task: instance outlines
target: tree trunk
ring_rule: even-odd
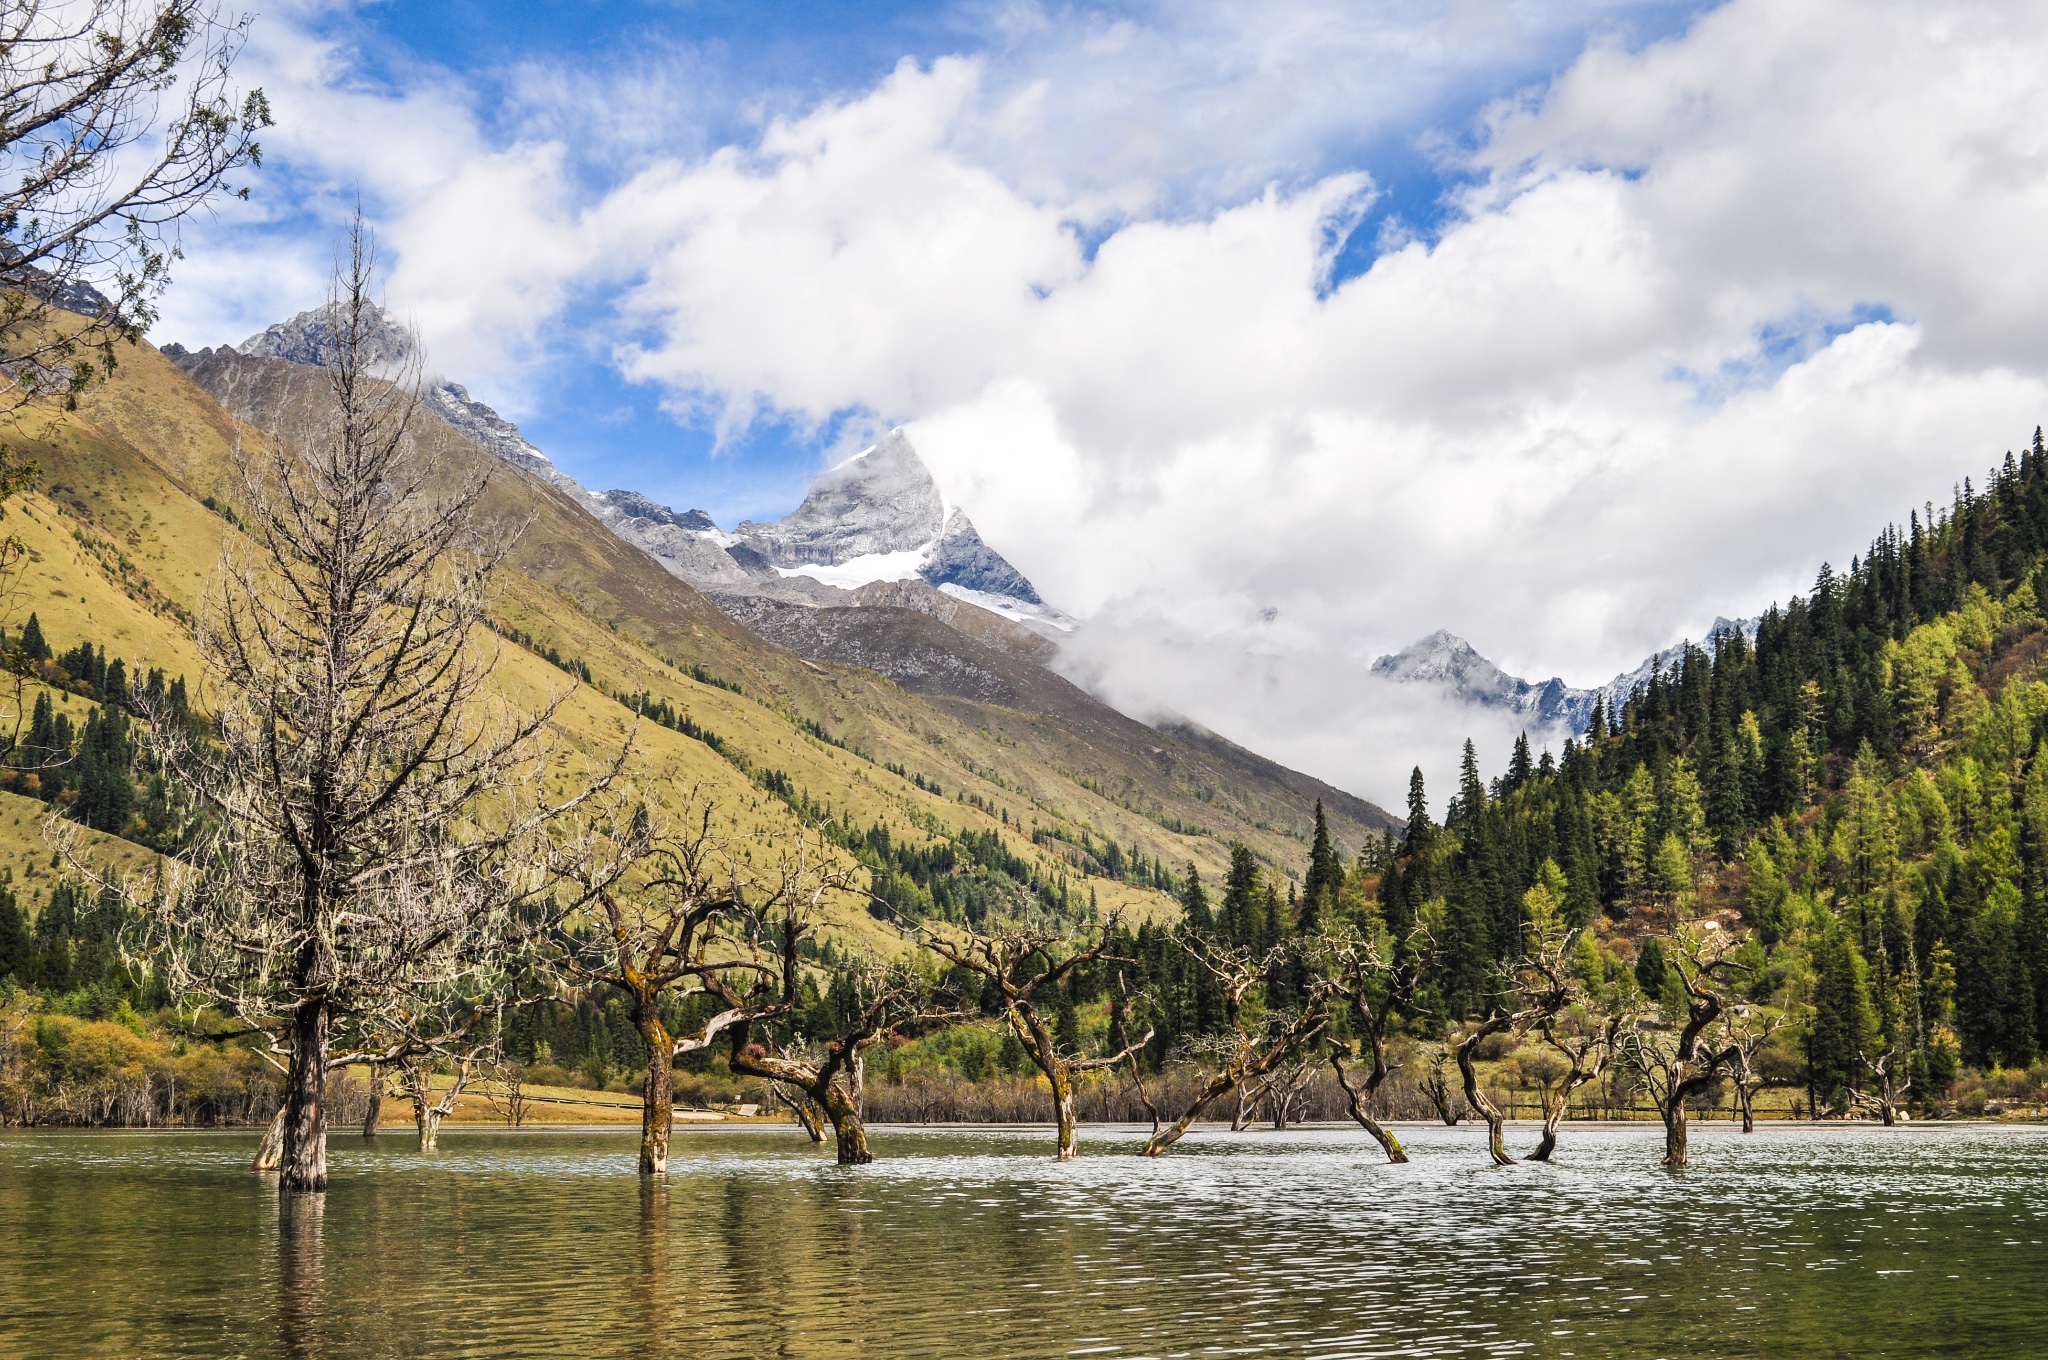
[[[821,1144],[824,1140],[824,1134],[810,1098],[795,1087],[779,1084],[778,1088],[802,1127],[814,1144]]]
[[[1504,1115],[1479,1088],[1472,1054],[1479,1040],[1497,1029],[1504,1028],[1504,1024],[1493,1024],[1476,1030],[1456,1046],[1456,1058],[1461,1073],[1467,1105],[1484,1119],[1488,1128],[1489,1154],[1497,1166],[1513,1165],[1515,1159],[1506,1152],[1504,1138]]]
[[[1076,1112],[1072,1073],[1066,1063],[1055,1058],[1052,1064],[1053,1072],[1049,1074],[1053,1088],[1058,1137],[1057,1160],[1070,1160],[1077,1156]]]
[[[285,1116],[285,1107],[281,1104],[268,1126],[252,1164],[252,1169],[259,1172],[277,1171],[282,1159]]]
[[[1688,1161],[1688,1116],[1684,1107],[1682,1095],[1676,1094],[1661,1107],[1666,1134],[1666,1152],[1661,1164],[1673,1168],[1684,1168]]]
[[[1564,1078],[1554,1104],[1546,1104],[1542,1138],[1527,1160],[1543,1162],[1549,1161],[1556,1147],[1561,1123],[1568,1114],[1570,1099],[1575,1091],[1595,1081],[1605,1068],[1606,1059],[1602,1058],[1589,1070],[1579,1065],[1581,1058],[1574,1060],[1574,1067]]]
[[[643,1002],[638,1008],[638,1026],[649,1056],[643,1092],[643,1118],[638,1170],[641,1175],[665,1175],[673,1127],[673,1042],[653,1003]]]
[[[368,1064],[367,1073],[368,1097],[362,1129],[362,1135],[365,1140],[372,1140],[377,1137],[380,1120],[384,1083],[384,1069],[381,1063]]]
[[[1348,1080],[1339,1055],[1333,1051],[1331,1057],[1340,1085],[1347,1097],[1350,1115],[1381,1147],[1390,1164],[1407,1163],[1409,1159],[1396,1135],[1370,1114],[1369,1103],[1385,1073],[1383,1066],[1376,1066],[1375,1071],[1368,1076],[1363,1089],[1354,1088]]]
[[[1206,1093],[1187,1109],[1179,1119],[1155,1131],[1141,1149],[1141,1156],[1158,1157],[1183,1137],[1210,1101],[1223,1092],[1220,1088],[1211,1093]]]
[[[1573,1088],[1568,1075],[1554,1102],[1546,1105],[1542,1135],[1536,1149],[1530,1153],[1527,1160],[1538,1162],[1548,1162],[1556,1147],[1558,1130],[1568,1108],[1570,1095]]]
[[[324,1100],[324,1079],[328,1054],[329,1017],[325,1000],[309,1000],[299,1004],[294,1018],[290,1059],[286,1079],[283,1143],[280,1167],[280,1191],[285,1192],[323,1193],[328,1184]]]
[[[813,1093],[813,1097],[822,1105],[834,1128],[837,1162],[841,1165],[865,1165],[874,1161],[868,1145],[863,1121],[850,1094],[836,1082],[828,1082],[822,1092]]]
[[[1755,1129],[1753,1106],[1754,1091],[1746,1084],[1737,1083],[1737,1095],[1743,1134],[1752,1134]]]

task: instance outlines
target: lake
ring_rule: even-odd
[[[1390,1167],[1357,1130],[1195,1135],[1161,1161],[1136,1159],[1137,1132],[1084,1128],[1082,1159],[1055,1163],[1050,1132],[876,1130],[874,1166],[846,1170],[793,1134],[767,1129],[678,1130],[667,1184],[644,1184],[634,1173],[634,1133],[444,1130],[439,1154],[417,1155],[406,1136],[333,1138],[331,1192],[282,1213],[272,1185],[245,1170],[254,1134],[0,1132],[0,1353],[9,1356],[641,1357],[1492,1356],[1965,1356],[2048,1354],[2048,1129],[1962,1127],[1694,1130],[1694,1167],[1677,1176],[1657,1168],[1657,1129],[1567,1127],[1555,1165],[1486,1166],[1482,1129],[1404,1129],[1414,1162]]]

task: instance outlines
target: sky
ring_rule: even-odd
[[[1722,616],[1751,616],[2025,441],[2048,415],[2047,34],[2036,4],[1834,0],[1542,4],[1500,0],[1127,4],[362,3],[304,0],[264,8],[240,67],[277,111],[250,197],[192,224],[153,339],[227,343],[321,300],[334,239],[358,199],[377,230],[389,303],[422,331],[433,365],[512,418],[565,470],[592,487],[626,486],[731,523],[786,513],[817,470],[903,423],[948,494],[1053,603],[1084,620],[1061,665],[1130,713],[1181,716],[1394,807],[1416,762],[1442,790],[1465,734],[1498,769],[1513,729],[1368,678],[1371,658],[1446,627],[1514,674],[1594,685]]]

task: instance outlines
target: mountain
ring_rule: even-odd
[[[897,429],[873,446],[820,475],[797,510],[781,520],[764,524],[742,523],[734,534],[775,567],[843,587],[914,577],[942,590],[949,586],[1017,606],[1044,606],[1033,584],[983,541],[962,509],[949,506],[904,431]]]
[[[1459,636],[1440,629],[1396,653],[1381,656],[1372,663],[1371,674],[1395,683],[1429,685],[1472,707],[1524,716],[1532,730],[1547,729],[1582,738],[1589,728],[1596,703],[1611,715],[1656,673],[1672,671],[1682,660],[1688,641],[1677,644],[1648,658],[1636,668],[1596,688],[1573,688],[1557,677],[1539,683],[1506,674]],[[1711,649],[1715,639],[1736,631],[1753,640],[1759,621],[1716,619],[1701,646]]]
[[[1102,904],[1152,914],[1173,909],[1150,885],[1104,879],[1089,847],[1112,841],[1154,862],[1220,876],[1236,839],[1273,865],[1298,870],[1321,798],[1339,843],[1355,850],[1398,822],[1378,807],[1193,728],[1153,729],[1102,704],[1038,664],[1052,645],[1040,631],[959,598],[957,581],[935,586],[914,573],[843,590],[766,561],[771,536],[727,535],[700,512],[676,511],[630,492],[588,493],[483,407],[437,380],[418,419],[452,477],[497,467],[485,506],[495,522],[519,529],[494,622],[506,636],[507,683],[528,694],[561,680],[545,656],[590,674],[574,715],[583,733],[622,732],[631,715],[619,699],[644,695],[718,744],[642,723],[667,778],[695,781],[772,825],[792,813],[763,789],[786,789],[861,822],[885,819],[907,846],[991,829],[1046,882],[1085,876]],[[35,515],[123,545],[130,575],[87,585],[66,582],[26,599],[69,647],[111,614],[106,595],[155,590],[190,616],[231,522],[224,515],[242,493],[233,450],[302,423],[325,389],[301,363],[222,348],[139,353],[64,426],[24,441],[65,499],[35,498]],[[933,520],[851,504],[865,535],[834,538],[814,514],[782,538],[788,555],[841,556],[857,542],[905,542]],[[99,639],[119,655],[192,656],[186,627],[159,621],[147,637]],[[722,555],[739,590],[699,590],[672,558],[684,552]],[[896,462],[904,484],[920,472],[894,451],[862,473]],[[77,557],[57,533],[44,556]],[[953,514],[942,502],[935,545]]]

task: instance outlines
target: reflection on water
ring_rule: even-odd
[[[813,1357],[1282,1355],[1347,1356],[1958,1356],[2047,1354],[2048,1130],[1918,1128],[1697,1134],[1695,1168],[1679,1177],[1658,1170],[1655,1131],[1569,1129],[1556,1165],[1490,1168],[1473,1130],[1404,1130],[1414,1162],[1391,1168],[1361,1133],[1201,1134],[1157,1162],[1128,1155],[1139,1140],[1099,1130],[1078,1162],[1053,1161],[1050,1133],[878,1133],[874,1166],[842,1169],[798,1135],[752,1130],[678,1131],[665,1184],[637,1177],[632,1135],[445,1131],[439,1155],[336,1136],[329,1194],[285,1202],[246,1168],[254,1135],[0,1133],[0,1355]]]

